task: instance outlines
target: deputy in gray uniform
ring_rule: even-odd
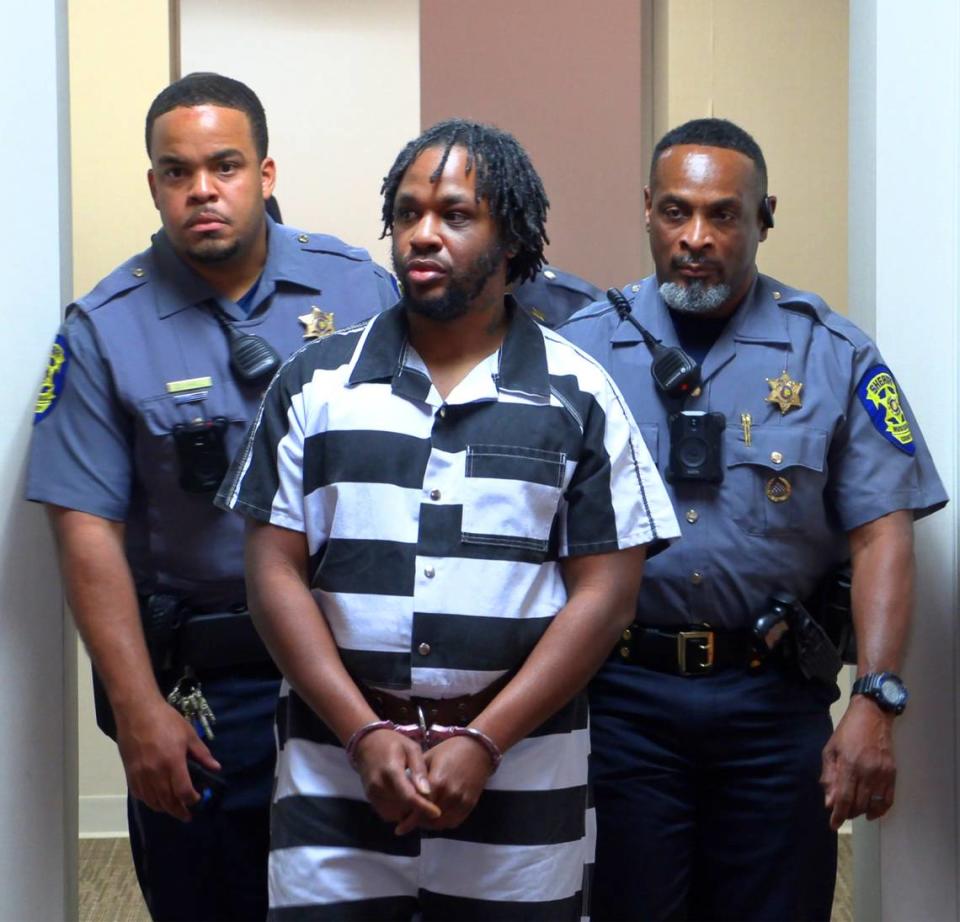
[[[898,677],[911,613],[912,520],[944,506],[947,498],[907,401],[873,342],[816,296],[757,273],[754,256],[772,225],[776,200],[767,194],[766,166],[760,148],[746,132],[727,121],[703,118],[671,130],[656,146],[644,204],[657,276],[627,286],[620,297],[584,309],[560,331],[602,361],[618,383],[666,480],[683,528],[683,539],[648,561],[633,624],[595,682],[591,692],[593,759],[598,828],[594,919],[829,919],[835,874],[836,830],[848,817],[886,814],[894,799],[893,721],[906,702],[906,688]],[[806,600],[833,568],[852,560],[852,613],[859,653],[854,696],[835,732],[828,714],[838,663],[814,680],[830,649],[810,645],[817,635],[789,599]],[[683,362],[656,362],[666,393],[651,374],[653,352],[678,345],[702,365],[702,386],[672,387]],[[662,343],[646,343],[634,320]]]
[[[392,280],[365,252],[326,235],[308,234],[274,223],[263,211],[276,179],[263,108],[253,91],[237,81],[214,74],[194,74],[172,84],[153,101],[146,123],[150,191],[163,225],[148,249],[124,263],[70,307],[55,341],[36,410],[26,496],[47,504],[58,540],[68,599],[104,690],[98,717],[115,735],[128,779],[131,842],[138,878],[155,919],[261,919],[265,916],[269,800],[274,761],[272,717],[280,678],[253,633],[245,606],[242,523],[211,504],[222,474],[236,450],[274,369],[306,340],[362,320],[397,300]]]
[[[532,279],[514,283],[511,289],[514,299],[541,323],[551,328],[556,328],[579,310],[603,297],[603,292],[589,281],[550,265],[544,265]]]

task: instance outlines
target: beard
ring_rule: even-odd
[[[488,281],[500,267],[505,249],[498,243],[494,244],[486,251],[478,256],[466,269],[450,272],[447,277],[447,286],[441,295],[427,298],[417,298],[412,292],[408,280],[408,271],[399,255],[394,241],[391,252],[393,267],[403,292],[401,303],[404,308],[432,320],[446,322],[456,319],[467,313],[473,300],[481,293]]]
[[[239,240],[226,241],[213,238],[209,238],[200,241],[187,249],[187,254],[195,263],[210,264],[225,262],[233,258],[239,252],[240,244]]]
[[[685,285],[673,282],[667,282],[660,285],[659,291],[665,303],[675,311],[688,314],[708,314],[716,312],[731,297],[731,287],[725,283],[708,284],[698,279],[694,279]]]

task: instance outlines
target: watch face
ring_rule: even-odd
[[[895,706],[899,704],[904,697],[904,691],[900,683],[893,679],[887,678],[881,684],[879,690],[884,700],[890,704]]]

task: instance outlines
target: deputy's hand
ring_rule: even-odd
[[[425,756],[433,800],[442,811],[440,817],[422,825],[435,830],[456,828],[470,815],[494,769],[489,753],[475,740],[461,736],[450,738],[430,749]]]
[[[395,830],[398,835],[406,834],[414,828],[440,816],[440,809],[431,800],[431,787],[423,754],[419,745],[391,729],[381,729],[368,734],[362,739],[356,749],[355,758],[366,796],[376,813],[385,821],[399,823]]]
[[[846,819],[865,814],[868,820],[883,816],[894,803],[896,768],[892,744],[892,727],[894,715],[883,711],[870,699],[857,695],[851,699],[849,707],[823,751],[823,768],[820,781],[825,793],[825,806],[831,810],[830,825],[835,832]]]
[[[185,822],[191,820],[190,807],[200,799],[200,794],[192,787],[186,760],[188,755],[212,771],[219,771],[221,767],[184,717],[159,697],[124,709],[117,716],[117,739],[130,793],[153,810],[167,813]]]

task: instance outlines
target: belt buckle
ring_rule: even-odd
[[[699,630],[697,631],[680,631],[677,635],[677,657],[680,676],[691,676],[706,673],[713,668],[715,651],[714,636],[713,630]],[[688,643],[697,641],[697,649],[706,653],[706,661],[694,664],[692,669],[688,669],[687,660]]]
[[[418,721],[418,727],[421,737],[421,748],[425,751],[431,748],[430,731],[430,725],[428,724],[423,706],[420,701],[415,701]]]

